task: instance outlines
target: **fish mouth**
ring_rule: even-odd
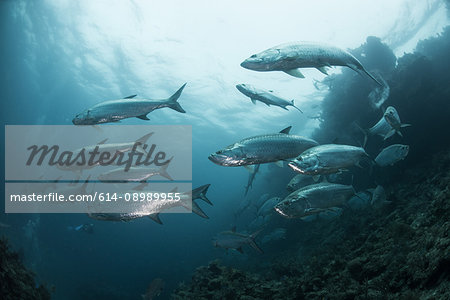
[[[296,172],[298,173],[305,174],[305,171],[302,169],[300,167],[295,161],[290,161],[288,164],[288,166]]]
[[[214,153],[208,156],[208,158],[209,160],[218,165],[225,166],[229,165],[226,162],[228,158],[226,155]]]
[[[274,209],[277,213],[286,218],[290,218],[290,216],[285,213],[282,209],[277,206],[275,206]]]

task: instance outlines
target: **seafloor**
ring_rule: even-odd
[[[426,157],[416,166],[405,170],[398,181],[386,187],[390,204],[380,209],[370,207],[360,210],[346,209],[340,217],[333,220],[319,220],[301,228],[300,238],[288,249],[281,251],[274,257],[258,259],[270,259],[271,263],[251,273],[222,265],[218,260],[196,270],[190,283],[180,285],[172,295],[172,299],[450,299],[450,188],[450,151],[445,151],[428,158]]]

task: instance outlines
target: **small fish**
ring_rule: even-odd
[[[12,227],[10,225],[3,223],[0,222],[0,228],[7,228]]]
[[[226,231],[219,233],[217,237],[213,241],[214,246],[216,247],[228,249],[233,249],[243,253],[242,246],[246,245],[250,246],[260,253],[263,253],[263,251],[255,242],[255,237],[262,231],[260,230],[254,233],[249,235],[248,234],[240,233],[236,232],[235,227],[230,231]]]
[[[239,84],[235,86],[239,91],[250,98],[253,104],[256,104],[256,100],[263,102],[268,106],[272,105],[280,107],[287,110],[286,106],[291,106],[303,113],[299,108],[294,105],[294,100],[289,101],[279,97],[274,94],[272,90],[268,90],[260,89],[248,84]]]
[[[80,232],[83,232],[91,234],[94,232],[94,224],[90,223],[86,223],[76,226],[70,226],[69,225],[68,230],[72,230]]]
[[[286,187],[286,189],[290,192],[292,192],[301,188],[307,185],[313,184],[314,182],[313,177],[309,175],[301,174],[296,174],[291,180]]]
[[[279,241],[277,240],[285,239],[287,230],[284,228],[277,228],[273,230],[268,234],[263,237],[261,242],[264,244],[270,242]]]
[[[385,190],[381,185],[377,185],[377,186],[372,192],[372,198],[370,204],[375,207],[378,208],[382,207],[383,205],[391,203],[389,202],[391,201],[387,201],[387,196]]]
[[[403,124],[401,123],[399,115],[397,111],[393,106],[389,106],[386,110],[384,114],[384,118],[389,125],[391,126],[391,130],[387,133],[384,139],[388,138],[396,133],[402,137],[403,137],[402,133],[400,131],[401,128],[412,126],[409,124]]]
[[[151,300],[156,298],[154,297],[158,297],[162,292],[164,288],[165,284],[164,280],[160,278],[154,278],[148,287],[146,293],[142,295],[141,296],[143,300]]]
[[[313,175],[321,175],[335,173],[355,165],[358,166],[361,159],[368,156],[368,155],[363,148],[348,145],[328,144],[313,147],[305,151],[287,165],[295,171],[302,174]]]
[[[375,159],[375,161],[378,165],[382,167],[395,164],[397,162],[401,160],[405,159],[409,152],[409,145],[395,144],[387,147],[382,150]]]
[[[105,101],[98,104],[76,115],[72,121],[74,125],[93,125],[112,122],[118,122],[123,119],[135,117],[144,120],[149,120],[147,114],[157,109],[168,107],[181,113],[185,113],[185,111],[177,101],[186,85],[186,82],[180,89],[167,99],[157,100],[134,98],[138,95],[132,95],[121,99]]]
[[[383,86],[374,76],[370,74],[354,56],[348,52],[339,48],[329,45],[310,42],[293,42],[279,45],[268,49],[256,54],[254,54],[241,63],[241,66],[247,69],[264,72],[267,71],[282,71],[292,76],[304,79],[304,75],[300,72],[299,68],[315,68],[324,74],[328,75],[326,67],[335,66],[346,66],[359,73],[364,73],[379,85]]]
[[[300,136],[288,134],[292,126],[290,126],[275,134],[269,134],[250,137],[237,142],[227,147],[212,154],[208,158],[213,162],[222,166],[240,166],[265,163],[276,162],[282,160],[290,159],[296,157],[304,151],[319,144],[317,142],[311,139]]]
[[[119,181],[128,182],[144,182],[150,178],[154,176],[159,175],[170,180],[174,179],[167,173],[167,169],[173,157],[172,157],[162,166],[158,169],[154,168],[136,167],[132,167],[127,171],[125,173],[124,168],[118,168],[104,173],[99,175],[98,178],[101,182]]]
[[[300,189],[292,193],[275,206],[275,211],[287,218],[301,218],[309,215],[318,214],[322,212],[333,210],[333,208],[345,205],[348,199],[354,194],[354,190],[352,186],[322,182],[322,183],[310,185]]]

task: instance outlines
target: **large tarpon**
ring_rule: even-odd
[[[322,175],[336,173],[352,166],[359,166],[359,162],[365,157],[369,157],[363,148],[347,145],[327,144],[313,147],[305,151],[287,165],[295,171],[302,174],[313,175]]]
[[[133,209],[131,212],[119,213],[88,213],[89,217],[97,220],[108,221],[121,221],[125,222],[144,217],[148,217],[159,224],[163,224],[159,216],[162,211],[176,207],[184,207],[192,210],[192,212],[203,218],[209,218],[194,200],[201,199],[211,205],[212,205],[211,201],[206,197],[206,193],[210,185],[211,184],[207,184],[188,192],[176,194],[176,190],[172,191],[172,199],[165,199],[167,200],[138,202],[133,203]],[[120,193],[117,199],[126,199],[125,194],[136,193],[136,190]]]
[[[251,56],[240,64],[244,68],[256,71],[282,71],[294,77],[304,78],[304,75],[300,72],[299,68],[315,68],[324,74],[328,75],[326,67],[337,66],[346,66],[359,73],[365,73],[380,86],[383,86],[374,76],[370,74],[354,56],[348,52],[339,48],[329,45],[307,42],[295,42],[283,44],[273,47]]]
[[[283,216],[289,218],[301,218],[306,216],[320,213],[331,209],[335,207],[343,206],[352,195],[354,195],[354,191],[353,186],[322,182],[318,184],[310,185],[300,189],[290,194],[283,200],[275,206],[275,211],[276,211]]]
[[[289,101],[275,95],[272,90],[268,90],[260,89],[248,84],[239,84],[235,86],[239,91],[250,98],[253,104],[256,104],[256,100],[263,102],[268,106],[272,105],[280,107],[287,110],[286,106],[291,106],[303,113],[298,107],[294,105],[294,100]]]
[[[168,107],[181,113],[185,113],[185,111],[177,101],[181,94],[186,84],[186,82],[182,87],[169,98],[167,99],[156,100],[136,98],[137,95],[132,95],[121,99],[104,101],[90,108],[75,116],[75,117],[72,121],[74,125],[92,125],[113,122],[117,122],[123,119],[135,117],[144,120],[149,120],[147,114],[157,109]]]
[[[291,127],[291,125],[278,133],[255,136],[244,139],[212,154],[208,157],[211,161],[219,165],[226,166],[242,166],[256,164],[267,163],[294,158],[306,150],[319,144],[315,141],[305,137],[289,134]]]

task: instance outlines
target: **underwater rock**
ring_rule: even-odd
[[[34,274],[25,268],[19,258],[18,254],[10,250],[7,241],[4,239],[0,239],[0,298],[3,300],[15,300],[19,299],[24,300],[43,300],[50,299],[50,293],[45,286],[37,284],[34,279]]]

